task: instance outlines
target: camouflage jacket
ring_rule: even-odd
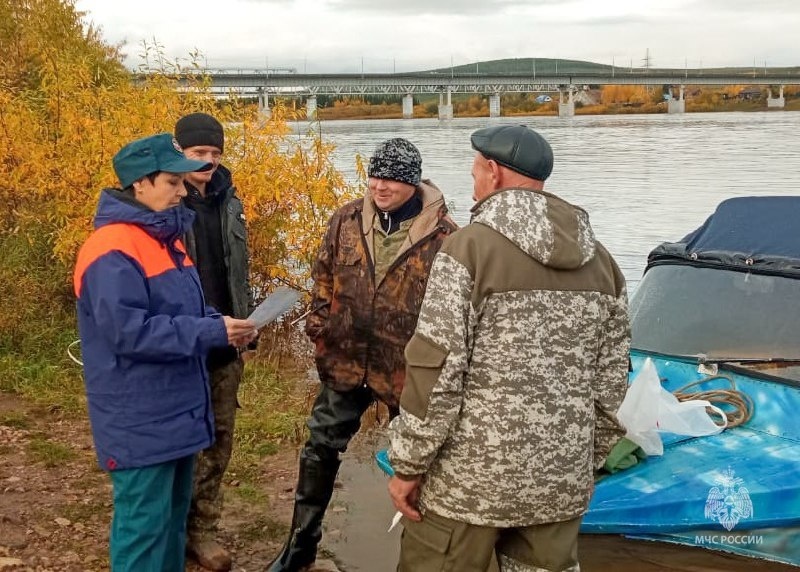
[[[594,473],[623,432],[615,417],[627,386],[629,327],[624,278],[609,253],[595,239],[585,212],[548,193],[520,189],[505,189],[491,195],[474,206],[472,223],[449,237],[435,260],[415,333],[406,348],[407,376],[400,403],[400,415],[390,424],[390,460],[399,476],[424,475],[419,503],[421,510],[476,525],[511,527],[572,519],[585,512],[591,493]]]
[[[347,391],[365,382],[389,406],[396,410],[405,377],[404,348],[414,331],[433,260],[445,237],[457,228],[449,218],[442,193],[428,180],[421,182],[418,189],[423,199],[423,209],[410,226],[407,238],[379,285],[374,282],[373,228],[377,213],[370,197],[352,201],[341,208],[332,216],[312,272],[314,282],[312,306],[313,310],[306,323],[306,332],[316,346],[315,359],[321,382],[339,391]]]

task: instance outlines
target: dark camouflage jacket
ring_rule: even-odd
[[[404,348],[414,331],[432,262],[445,237],[457,228],[449,218],[442,193],[429,181],[421,181],[418,192],[422,193],[423,208],[410,227],[407,239],[379,285],[374,282],[373,227],[377,214],[370,197],[352,201],[341,208],[332,216],[312,272],[314,283],[312,306],[314,310],[307,320],[306,332],[316,346],[316,363],[321,382],[339,391],[346,391],[365,383],[391,408],[397,408],[405,376]]]
[[[624,277],[608,252],[595,239],[586,212],[546,192],[507,188],[488,197],[474,206],[472,223],[446,240],[433,265],[416,332],[406,348],[407,378],[399,414],[390,425],[390,459],[398,475],[424,475],[419,503],[422,510],[471,524],[496,527],[514,527],[569,520],[582,514],[588,505],[595,470],[601,466],[612,445],[625,433],[614,417],[627,387],[629,328]]]

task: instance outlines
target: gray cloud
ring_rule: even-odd
[[[363,12],[411,15],[434,14],[467,15],[502,13],[517,8],[526,10],[537,6],[558,4],[561,0],[420,0],[330,0],[330,5],[338,9]]]

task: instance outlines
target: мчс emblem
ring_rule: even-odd
[[[713,486],[709,491],[705,506],[705,517],[711,520],[719,522],[728,532],[733,529],[741,519],[753,517],[753,506],[747,488],[742,486],[743,480],[735,475],[734,471],[729,467],[722,476],[716,479],[717,486]]]

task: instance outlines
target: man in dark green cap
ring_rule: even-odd
[[[502,570],[537,571],[578,570],[576,537],[593,489],[594,474],[623,432],[615,417],[627,385],[629,330],[624,277],[610,255],[595,238],[585,211],[542,189],[553,168],[552,148],[540,134],[524,126],[501,126],[478,130],[472,134],[474,195],[471,224],[451,235],[435,258],[415,333],[406,347],[406,380],[400,401],[400,414],[390,423],[390,459],[396,472],[388,487],[394,504],[404,514],[399,572],[424,572],[448,569],[464,572],[484,572],[495,555]]]

